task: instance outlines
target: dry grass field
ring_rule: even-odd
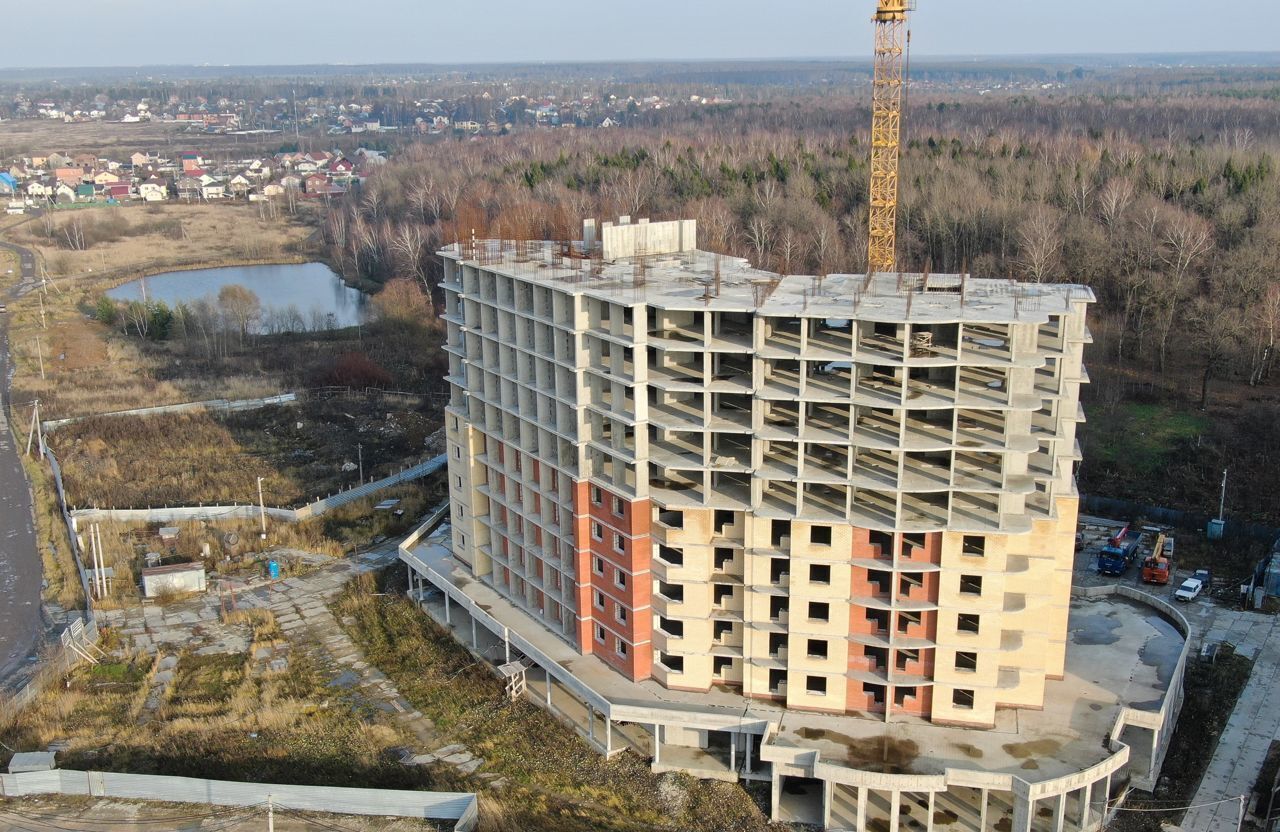
[[[107,158],[126,158],[134,152],[146,151],[169,155],[188,149],[196,148],[210,154],[243,155],[274,152],[286,138],[279,135],[262,137],[242,137],[211,135],[174,123],[149,122],[133,124],[100,121],[68,124],[59,121],[30,119],[26,120],[11,120],[0,123],[0,157],[4,158],[41,153],[59,152],[68,154],[91,152]]]

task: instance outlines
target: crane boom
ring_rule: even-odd
[[[868,274],[896,271],[896,229],[899,186],[899,168],[903,95],[906,78],[905,60],[908,14],[915,6],[914,0],[878,0],[878,9],[874,19],[876,26],[873,92],[873,109],[868,256]]]

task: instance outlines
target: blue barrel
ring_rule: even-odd
[[[270,580],[278,580],[280,577],[280,568],[278,562],[274,560],[270,560],[268,566]]]

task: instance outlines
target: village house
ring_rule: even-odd
[[[169,190],[167,182],[157,177],[152,177],[142,183],[139,187],[139,196],[146,202],[155,202],[166,201],[169,197]]]

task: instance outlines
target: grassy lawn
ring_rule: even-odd
[[[507,702],[500,681],[445,632],[403,596],[373,594],[380,589],[371,575],[351,583],[335,607],[347,623],[348,634],[364,649],[366,659],[392,678],[404,696],[433,721],[447,742],[460,742],[487,761],[481,771],[499,774],[509,785],[483,804],[487,830],[583,830],[765,830],[772,827],[748,794],[736,785],[696,781],[684,776],[651,774],[647,761],[629,752],[606,761],[545,711],[526,701]]]
[[[1182,410],[1163,404],[1125,403],[1111,410],[1096,408],[1088,411],[1088,441],[1087,465],[1117,470],[1132,478],[1147,478],[1156,476],[1178,455],[1193,447],[1197,439],[1209,430],[1212,421],[1200,411]]]

